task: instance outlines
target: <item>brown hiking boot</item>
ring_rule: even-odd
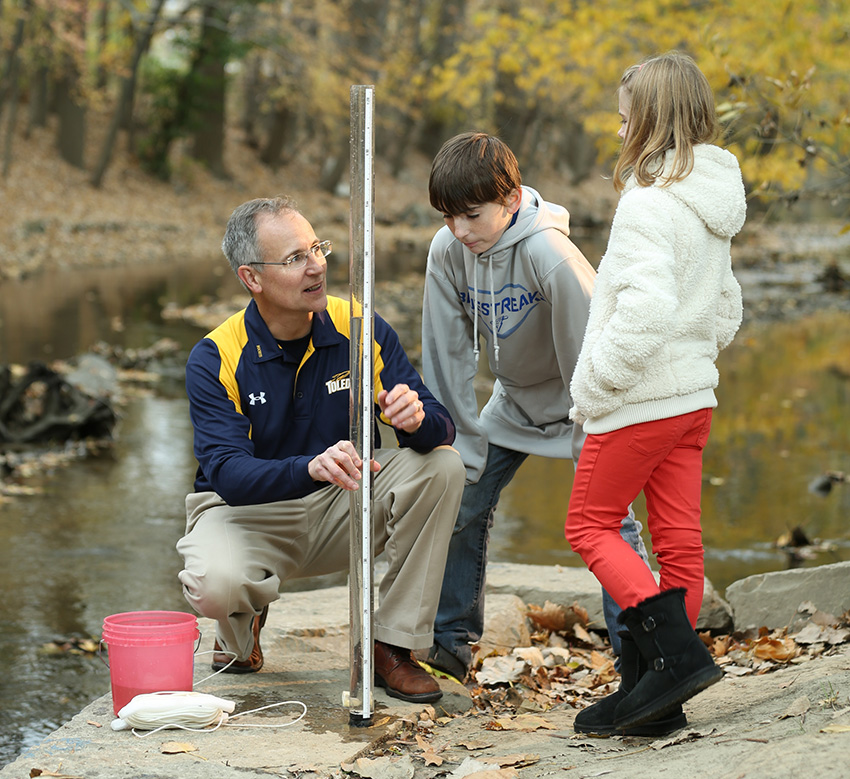
[[[264,660],[260,642],[260,632],[266,621],[268,610],[267,604],[260,614],[254,617],[252,627],[254,638],[254,646],[250,657],[244,661],[235,660],[223,651],[217,640],[214,645],[214,651],[212,663],[212,670],[227,673],[237,673],[241,674],[258,672],[263,666]]]
[[[413,657],[411,650],[384,643],[380,641],[374,641],[375,684],[386,689],[387,695],[415,703],[436,701],[443,695],[437,681],[422,668]]]

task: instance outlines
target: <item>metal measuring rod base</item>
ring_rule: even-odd
[[[359,708],[359,711],[349,711],[349,725],[352,727],[370,727],[373,723],[373,717],[371,713],[365,715],[362,709],[362,701],[356,699],[351,697],[350,692],[346,690],[342,694],[342,703],[345,708]]]
[[[358,714],[351,712],[349,715],[349,726],[359,728],[364,728],[371,727],[373,723],[373,718],[371,715],[365,718]]]

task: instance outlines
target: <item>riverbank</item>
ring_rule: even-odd
[[[111,267],[129,264],[208,260],[213,268],[221,266],[220,240],[232,208],[253,197],[284,193],[294,196],[321,236],[336,243],[335,264],[348,267],[349,201],[344,191],[334,196],[319,189],[316,165],[306,153],[274,171],[259,163],[236,130],[229,131],[225,156],[228,179],[217,178],[187,157],[177,159],[172,182],[162,182],[145,174],[119,143],[101,189],[91,188],[87,172],[61,162],[53,149],[53,130],[35,129],[25,139],[21,133],[15,138],[15,162],[0,187],[0,203],[7,217],[0,231],[0,280],[27,278],[61,268]],[[842,233],[843,222],[805,219],[805,203],[784,213],[781,221],[768,219],[753,202],[745,229],[733,244],[733,263],[749,297],[747,316],[774,319],[804,314],[828,306],[850,311],[850,233]],[[431,160],[412,152],[398,178],[378,159],[375,172],[375,236],[378,278],[394,278],[423,268],[430,240],[443,221],[427,202],[427,183]],[[550,171],[526,183],[570,209],[573,239],[594,265],[598,263],[618,197],[602,170],[577,185]],[[101,143],[105,122],[91,121],[86,159],[94,159]]]
[[[739,779],[812,775],[844,777],[850,738],[850,652],[846,619],[825,615],[814,602],[797,607],[797,596],[835,597],[837,580],[847,583],[850,562],[808,573],[786,572],[736,583],[749,608],[774,615],[797,612],[788,630],[737,630],[734,636],[716,636],[710,647],[726,673],[722,681],[684,704],[688,726],[659,739],[630,737],[593,738],[573,732],[575,713],[614,689],[610,651],[587,623],[542,627],[539,605],[551,616],[560,608],[580,617],[581,608],[598,609],[599,587],[586,570],[568,572],[539,565],[493,571],[484,639],[493,641],[506,626],[497,614],[512,613],[513,629],[521,622],[536,633],[511,652],[502,647],[465,686],[443,678],[443,697],[431,707],[393,700],[376,687],[372,721],[365,727],[352,727],[341,697],[349,685],[348,590],[344,587],[285,595],[271,607],[263,636],[266,664],[260,674],[208,676],[206,653],[211,649],[214,630],[210,620],[199,620],[202,640],[195,670],[196,689],[234,702],[236,718],[213,732],[162,731],[148,735],[112,731],[112,700],[108,694],[93,702],[69,722],[0,771],[0,779],[46,776],[135,779],[142,773],[165,779],[232,779],[270,776],[327,779],[351,776],[378,779],[538,779],[555,776],[591,777],[606,774],[634,779],[734,776]],[[248,714],[256,708],[285,701],[289,703],[264,713]],[[530,589],[553,602],[530,604]],[[567,606],[578,598],[578,610]]]
[[[28,138],[16,137],[16,161],[0,187],[0,203],[7,217],[0,231],[0,243],[3,247],[0,279],[22,278],[64,267],[109,267],[130,263],[183,262],[201,258],[221,263],[220,241],[227,220],[234,207],[251,198],[282,193],[292,196],[323,237],[332,240],[341,252],[349,242],[349,197],[343,192],[335,196],[318,189],[318,167],[302,155],[274,171],[261,164],[235,131],[229,132],[225,157],[229,178],[220,180],[186,157],[177,161],[172,182],[163,182],[146,175],[119,144],[101,189],[93,189],[88,182],[88,173],[61,162],[54,151],[52,130],[35,129]],[[422,253],[423,261],[431,237],[442,221],[426,200],[430,160],[412,152],[398,179],[391,176],[386,165],[378,159],[375,172],[376,208],[375,240],[378,253],[391,269],[393,256]],[[613,209],[613,190],[599,178],[572,189],[556,177],[536,184],[550,199],[564,201],[573,212],[576,229],[604,222]],[[91,122],[88,157],[94,159],[103,129],[95,122]]]

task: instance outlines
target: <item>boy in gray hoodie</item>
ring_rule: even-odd
[[[466,466],[467,482],[450,546],[435,625],[435,640],[426,662],[462,680],[472,664],[471,644],[479,640],[483,630],[485,579],[489,533],[500,494],[529,454],[577,461],[584,438],[580,425],[575,427],[568,417],[571,402],[569,387],[584,335],[596,271],[569,238],[569,213],[562,207],[545,201],[535,190],[523,185],[516,158],[503,142],[482,132],[460,134],[445,143],[434,159],[429,182],[430,201],[447,222],[432,239],[427,264],[422,323],[423,377],[434,394],[449,410],[458,429],[455,444]],[[473,383],[477,370],[481,336],[495,382],[491,396],[479,415]],[[639,524],[630,509],[622,524],[622,537],[646,560]],[[603,590],[605,617],[615,654],[620,654],[616,619],[620,609]]]

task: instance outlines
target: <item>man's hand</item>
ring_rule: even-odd
[[[314,481],[325,481],[350,491],[358,489],[358,483],[362,476],[362,461],[351,441],[343,440],[330,447],[324,452],[312,459],[308,465],[308,473]],[[377,461],[372,460],[371,465],[372,472],[378,472],[381,466]]]
[[[405,384],[398,384],[388,391],[382,390],[378,395],[378,402],[383,413],[389,420],[391,425],[409,434],[416,433],[425,417],[423,406],[416,391],[412,390]]]

